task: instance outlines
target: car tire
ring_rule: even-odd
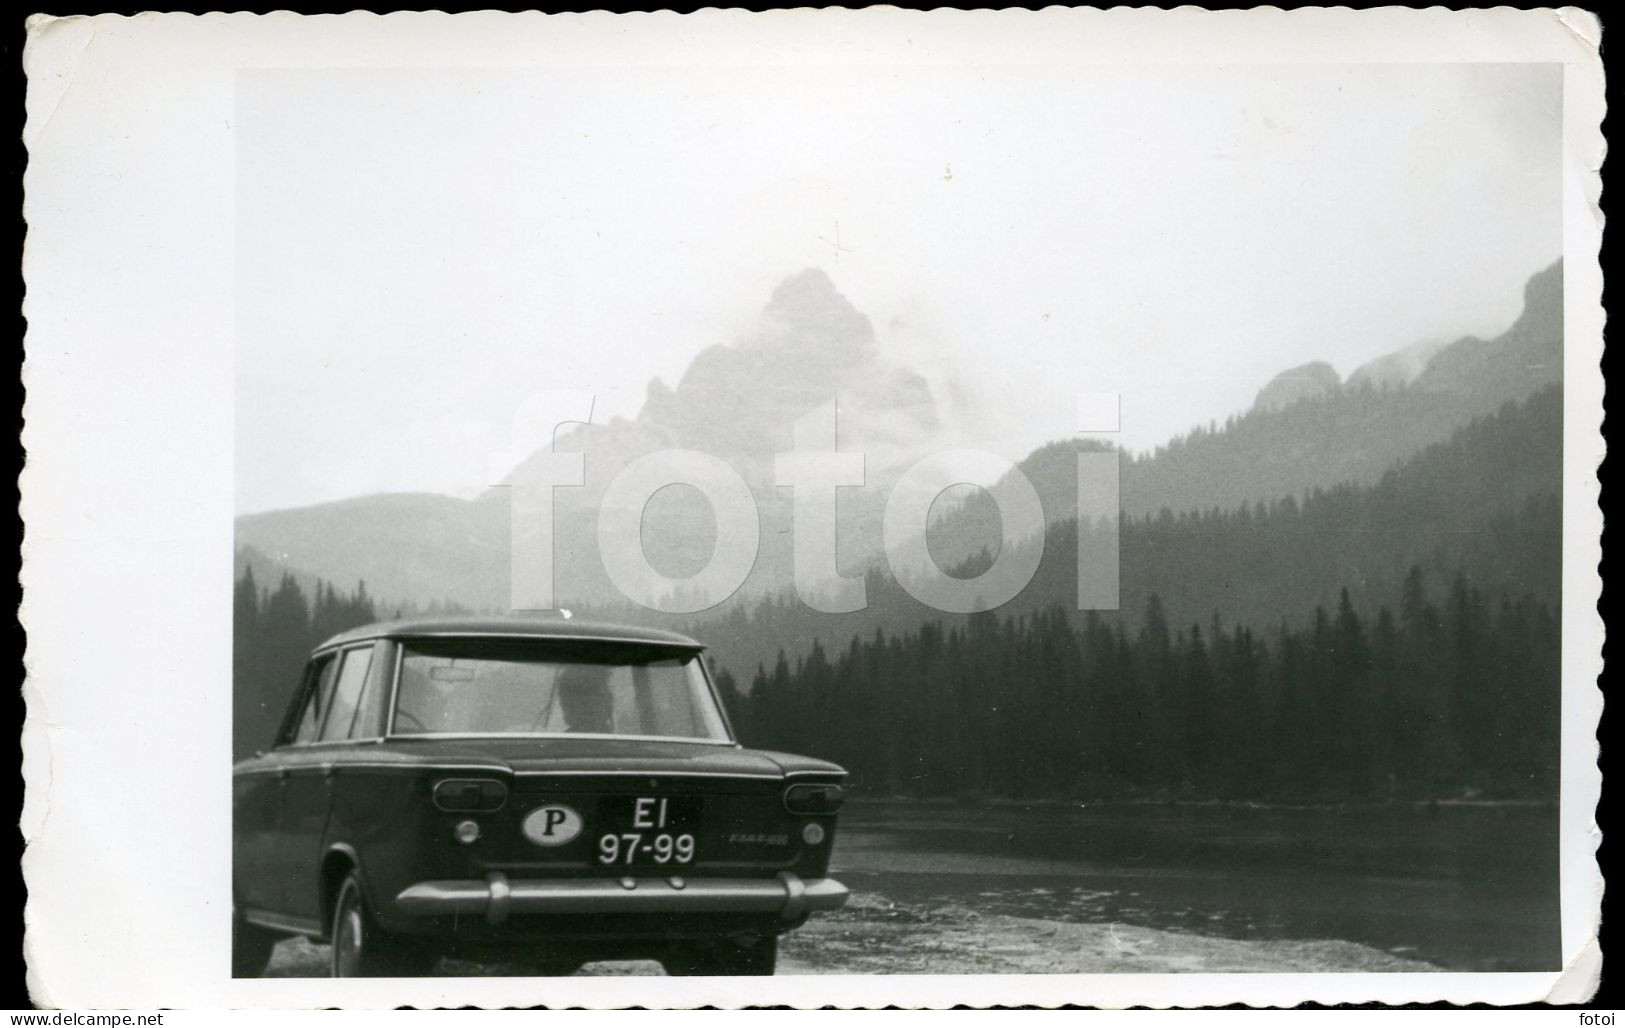
[[[250,924],[234,911],[232,926],[232,976],[236,978],[253,978],[263,975],[269,963],[277,937],[266,930]]]
[[[330,935],[331,948],[330,973],[332,977],[414,977],[428,974],[437,959],[436,955],[414,940],[393,936],[379,927],[367,907],[358,876],[351,872],[343,881],[334,904]]]
[[[692,943],[680,947],[662,961],[668,974],[686,976],[749,976],[774,975],[776,968],[778,936],[770,935],[746,940],[723,939]]]

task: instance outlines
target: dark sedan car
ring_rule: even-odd
[[[315,650],[273,749],[234,766],[234,975],[261,974],[277,937],[297,935],[331,943],[333,975],[424,975],[441,955],[521,960],[541,974],[565,973],[592,959],[652,958],[684,974],[771,974],[780,934],[846,901],[847,888],[826,876],[845,771],[827,761],[742,748],[733,735],[694,640],[671,633],[571,620],[412,620],[368,626],[338,635]]]

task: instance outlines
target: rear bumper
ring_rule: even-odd
[[[496,926],[514,915],[567,914],[776,914],[784,922],[795,923],[810,913],[837,909],[846,903],[850,891],[840,882],[827,878],[805,880],[789,872],[780,872],[774,879],[644,878],[561,880],[510,880],[501,872],[493,872],[484,880],[431,881],[414,884],[401,891],[394,900],[395,912],[410,917],[477,916]]]

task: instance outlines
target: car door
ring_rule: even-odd
[[[371,667],[375,644],[370,642],[344,649],[334,657],[325,709],[318,712],[315,739],[304,746],[286,779],[283,836],[288,842],[289,864],[286,877],[285,909],[294,918],[322,922],[320,870],[328,821],[333,804],[335,771],[350,745],[350,733]]]
[[[285,834],[289,821],[286,809],[291,761],[298,761],[301,745],[314,741],[336,666],[331,655],[321,655],[308,662],[288,718],[272,750],[241,767],[234,778],[235,898],[246,908],[286,916],[286,881],[291,863],[290,841]]]
[[[306,900],[313,887],[309,880],[319,866],[321,835],[328,809],[328,786],[322,768],[326,760],[321,742],[321,730],[331,710],[343,655],[331,652],[313,659],[304,703],[287,746],[279,748],[277,846],[273,862],[277,883],[276,910],[285,915],[318,923],[316,906]]]
[[[380,753],[393,689],[398,647],[392,640],[380,640],[372,651],[370,667],[349,731],[350,744],[332,753],[331,799],[323,851],[339,846],[352,852],[363,870],[365,887],[373,886],[372,870],[401,861],[403,828],[423,812],[421,800],[416,791],[417,776],[399,774]],[[327,734],[335,734],[340,728],[330,721]]]

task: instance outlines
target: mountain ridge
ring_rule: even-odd
[[[617,601],[596,554],[596,506],[612,476],[636,456],[673,445],[719,452],[749,483],[761,509],[762,551],[743,600],[769,595],[787,584],[793,524],[785,491],[773,486],[771,454],[791,449],[790,425],[801,401],[816,403],[832,385],[842,394],[841,446],[872,454],[869,483],[882,488],[908,460],[910,439],[931,438],[941,427],[940,410],[923,377],[882,360],[872,324],[815,268],[782,282],[754,324],[731,344],[708,347],[692,361],[674,389],[655,379],[639,417],[561,432],[558,449],[587,452],[588,486],[559,490],[556,533],[561,603],[579,606]],[[1324,372],[1314,372],[1319,388],[1252,407],[1211,431],[1200,427],[1150,452],[1122,457],[1122,506],[1131,515],[1231,507],[1343,483],[1375,481],[1387,468],[1502,404],[1562,380],[1562,265],[1561,260],[1529,279],[1523,311],[1510,329],[1489,341],[1465,337],[1433,351],[1411,380],[1392,385],[1416,359],[1414,345],[1368,363],[1334,386]],[[487,611],[508,608],[510,524],[506,489],[494,489],[471,501],[425,493],[380,494],[237,518],[237,542],[271,559],[342,584],[363,580],[384,603],[452,602]],[[710,549],[708,506],[694,498],[662,504],[661,523],[643,534],[651,563],[672,576],[704,564]],[[945,511],[928,531],[931,553],[947,567],[998,544],[999,514],[979,489]],[[1018,465],[1038,490],[1048,524],[1076,516],[1075,453],[1105,445],[1085,440],[1058,440],[1032,450]],[[879,518],[884,488],[842,491],[842,566],[850,573],[879,561]],[[706,418],[699,408],[726,408],[727,417]],[[785,354],[812,354],[805,362],[786,361]],[[1402,368],[1379,375],[1384,360]]]

